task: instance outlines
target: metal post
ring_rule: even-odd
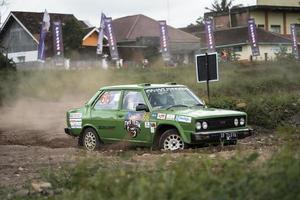
[[[209,82],[209,73],[210,75],[209,70],[209,64],[208,57],[208,53],[204,54],[206,55],[205,58],[205,63],[207,74],[207,82],[206,80],[207,84],[207,90],[208,102],[210,102],[210,97]]]
[[[232,26],[231,12],[230,7],[229,9],[229,28],[233,27]]]

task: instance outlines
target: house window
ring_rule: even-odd
[[[18,58],[17,56],[18,62],[19,63],[24,63],[25,61],[25,56],[19,56]]]
[[[278,33],[280,34],[281,32],[281,26],[279,25],[271,25],[271,32]]]
[[[260,28],[264,29],[265,27],[265,25],[263,24],[258,24],[258,28]]]
[[[300,36],[300,24],[297,24],[296,27],[296,35],[299,36]]]
[[[235,46],[234,48],[233,46],[233,51],[236,52],[242,52],[242,46]]]

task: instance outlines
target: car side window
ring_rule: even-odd
[[[94,107],[95,109],[100,110],[102,109],[107,110],[114,110],[118,109],[118,107],[121,95],[121,91],[105,91],[98,100]]]
[[[122,107],[123,110],[135,111],[138,104],[145,104],[145,101],[141,92],[137,91],[125,91],[124,94],[123,102]]]

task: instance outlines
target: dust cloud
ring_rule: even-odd
[[[97,83],[87,76],[83,78],[80,75],[83,71],[49,71],[48,70],[36,72],[31,71],[27,72],[16,72],[18,77],[18,81],[14,87],[16,91],[13,97],[8,100],[4,100],[2,107],[0,107],[0,145],[30,145],[34,146],[63,147],[74,146],[77,142],[63,132],[66,125],[66,113],[69,109],[81,107],[98,89],[101,84]],[[102,84],[105,80],[103,76],[100,76]],[[94,74],[91,70],[87,74]]]

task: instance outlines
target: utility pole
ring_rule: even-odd
[[[206,75],[207,77],[206,76],[207,80],[206,78],[207,88],[207,92],[208,102],[210,102],[210,93],[209,84],[210,78],[209,65],[208,54],[206,51],[205,57],[205,61],[206,73],[207,71]]]

